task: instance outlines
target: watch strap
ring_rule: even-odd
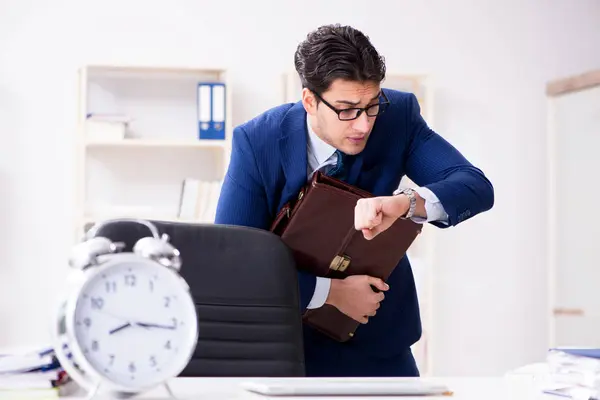
[[[407,219],[412,218],[415,212],[416,208],[416,201],[415,190],[410,188],[405,188],[401,189],[395,190],[393,194],[396,195],[402,194],[406,195],[409,199],[409,208],[405,215],[404,215],[399,218],[403,219]]]

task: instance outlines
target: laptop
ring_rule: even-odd
[[[357,379],[333,379],[319,378],[315,379],[297,378],[292,379],[245,381],[240,384],[247,391],[267,396],[419,396],[434,395],[438,396],[453,395],[446,385],[433,383],[418,379],[387,378]]]

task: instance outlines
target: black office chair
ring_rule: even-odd
[[[168,234],[171,242],[181,253],[182,263],[181,274],[190,286],[196,304],[199,326],[199,339],[192,359],[180,376],[296,377],[305,375],[299,296],[295,266],[291,253],[278,236],[265,231],[244,227],[157,221],[151,221],[161,233]],[[114,221],[100,228],[96,234],[126,244],[125,251],[129,251],[139,238],[150,235],[148,228],[134,222],[124,221]]]

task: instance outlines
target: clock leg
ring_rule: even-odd
[[[90,400],[94,397],[95,397],[99,390],[100,384],[99,382],[97,385],[96,385],[91,389],[90,389],[85,398],[85,400]]]
[[[170,397],[174,399],[178,398],[175,395],[168,382],[166,382],[165,381],[164,386],[169,396]]]

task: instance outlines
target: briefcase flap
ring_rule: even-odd
[[[337,265],[330,265],[329,277],[333,275],[334,271],[339,272],[335,275],[369,275],[386,280],[421,231],[421,226],[409,220],[399,219],[389,228],[370,240],[365,239],[362,232],[353,230],[349,241],[343,244],[336,254]]]
[[[325,277],[340,277],[357,274],[367,274],[386,279],[420,231],[421,225],[408,220],[399,219],[388,229],[371,240],[366,240],[361,232],[354,228],[354,211],[357,201],[361,198],[372,197],[370,193],[361,190],[336,179],[317,173],[308,186],[301,191],[296,202],[280,213],[279,220],[273,225],[281,228],[280,236],[293,252],[298,268]]]

